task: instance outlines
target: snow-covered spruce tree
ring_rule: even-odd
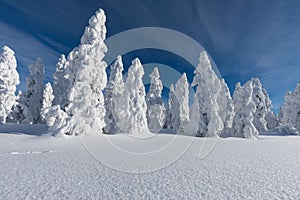
[[[232,127],[233,120],[234,114],[234,107],[232,97],[231,97],[229,89],[224,79],[221,79],[220,83],[221,87],[220,92],[217,99],[217,102],[219,110],[218,112],[221,119],[223,123],[223,131],[226,132],[230,132]]]
[[[282,120],[283,124],[287,124],[291,125],[295,127],[300,131],[300,84],[299,82],[296,86],[296,87],[293,92],[290,91],[286,93],[284,100],[284,105],[282,115],[283,115],[283,119]]]
[[[52,103],[54,99],[53,90],[51,85],[48,81],[48,83],[46,83],[43,93],[43,101],[41,109],[41,113],[40,114],[42,118],[42,119],[46,121],[47,111],[48,113],[51,107],[52,107]]]
[[[233,122],[233,135],[237,137],[247,138],[250,139],[254,139],[258,136],[258,132],[253,123],[253,116],[256,110],[255,104],[254,103],[252,99],[253,88],[252,81],[248,81],[248,82],[243,85],[242,87],[240,83],[237,83],[234,93],[233,97],[235,112],[235,114]]]
[[[199,59],[199,63],[194,73],[195,75],[192,83],[192,87],[197,86],[196,92],[198,103],[199,124],[194,127],[189,129],[195,133],[185,133],[203,137],[210,136],[214,136],[219,135],[225,126],[230,127],[232,120],[232,114],[233,110],[232,103],[228,88],[225,83],[218,78],[212,68],[211,62],[209,57],[205,51],[201,51]]]
[[[165,121],[166,110],[163,102],[162,95],[163,86],[162,81],[158,78],[160,78],[159,72],[157,67],[155,67],[153,71],[150,75],[151,80],[150,87],[148,94],[146,95],[147,111],[147,115],[148,125],[149,129],[156,132],[162,129],[164,125]]]
[[[60,105],[54,105],[52,106],[43,110],[42,111],[42,115],[46,122],[49,128],[49,131],[53,133],[54,135],[59,136],[63,136],[69,133],[70,129],[68,128],[72,125],[71,123],[71,119],[67,114],[67,113],[63,111],[60,107]]]
[[[284,120],[283,117],[283,108],[284,107],[280,106],[278,116],[278,125],[282,125]]]
[[[106,29],[105,25],[106,17],[103,10],[99,9],[94,16],[89,19],[89,24],[85,29],[85,31],[81,38],[81,42],[79,46],[73,49],[68,56],[67,61],[61,61],[67,65],[65,69],[64,76],[67,80],[69,85],[63,96],[67,97],[66,102],[61,102],[59,106],[55,106],[49,114],[52,121],[46,123],[50,126],[49,129],[55,132],[55,128],[58,134],[74,135],[87,134],[91,132],[102,132],[104,125],[105,108],[104,107],[104,99],[102,91],[105,87],[107,82],[106,71],[105,72],[107,66],[103,59],[107,50],[107,48],[104,42],[106,35]],[[57,91],[56,87],[60,87],[60,81],[56,82],[54,90]],[[60,117],[54,115],[56,114]]]
[[[42,110],[43,110],[52,106],[52,103],[54,99],[53,90],[51,85],[48,81],[48,83],[46,83],[43,93],[43,97]]]
[[[10,47],[4,46],[2,48],[2,52],[0,55],[0,125],[2,122],[2,124],[6,123],[7,118],[12,112],[12,108],[16,102],[16,98],[15,94],[16,90],[16,87],[19,83],[19,75],[16,69],[17,65],[17,63],[16,59],[14,55],[14,51],[9,48]]]
[[[175,94],[175,89],[173,84],[171,84],[169,89],[169,93],[168,98],[169,96],[168,103],[166,120],[166,124],[165,126],[166,128],[175,130],[178,125],[180,124],[179,117],[179,103],[177,98]]]
[[[176,117],[179,117],[179,124],[175,124],[174,127],[175,130],[181,132],[179,133],[184,133],[184,128],[185,130],[186,125],[189,121],[189,91],[187,78],[186,73],[183,73],[181,77],[177,82],[175,88],[175,94],[179,104],[179,115]]]
[[[197,96],[195,93],[193,103],[190,108],[190,112],[189,117],[190,115],[190,121],[187,125],[185,130],[185,134],[188,135],[194,136],[198,136],[200,135],[199,128],[200,119],[199,110],[199,106]]]
[[[26,106],[27,102],[27,98],[26,93],[22,93],[22,91],[19,91],[17,96],[16,98],[16,102],[13,107],[13,110],[11,115],[14,123],[22,123],[26,116],[28,116],[28,107]]]
[[[44,66],[43,61],[40,57],[34,62],[28,66],[30,72],[30,76],[26,78],[26,86],[27,88],[26,93],[26,97],[27,101],[26,104],[28,111],[22,123],[35,123],[33,124],[40,123],[42,120],[40,113],[43,99],[44,81]]]
[[[252,78],[251,80],[253,89],[252,96],[253,103],[254,103],[256,108],[256,112],[254,114],[254,119],[253,121],[254,125],[259,132],[262,132],[267,131],[267,122],[265,119],[265,118],[267,114],[270,110],[271,104],[271,100],[270,102],[269,96],[264,88],[263,88],[261,83],[258,78]]]
[[[106,126],[104,128],[104,132],[107,133],[116,133],[120,131],[120,130],[116,122],[117,119],[118,121],[118,116],[116,112],[116,103],[119,103],[120,98],[122,98],[122,95],[117,95],[123,92],[124,86],[124,84],[122,75],[123,67],[122,57],[118,56],[115,62],[110,67],[110,75],[109,80],[107,84],[105,96],[105,109],[106,107],[105,122]]]
[[[279,125],[279,120],[275,113],[274,112],[270,110],[269,113],[268,111],[265,117],[265,119],[267,123],[267,129],[270,130],[274,129],[275,128]]]
[[[60,107],[65,107],[67,102],[67,96],[66,90],[68,90],[70,85],[70,81],[69,77],[67,73],[67,69],[69,65],[69,63],[66,59],[64,54],[62,54],[59,59],[58,63],[56,65],[56,70],[53,76],[53,93],[55,97],[54,101],[53,99],[53,104],[58,105],[62,106]]]
[[[146,113],[147,113],[147,106],[145,98],[145,88],[142,79],[144,75],[144,71],[143,67],[138,58],[137,58],[132,61],[132,65],[128,68],[128,75],[127,79],[125,83],[125,89],[124,87],[122,102],[116,104],[118,113],[118,120],[117,124],[123,132],[128,133],[133,135],[136,134],[142,134],[148,132]]]

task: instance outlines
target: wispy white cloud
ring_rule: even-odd
[[[17,87],[22,90],[26,89],[25,88],[25,78],[29,73],[27,66],[33,62],[37,57],[41,57],[44,60],[45,66],[46,81],[52,80],[52,75],[55,70],[55,65],[59,57],[59,53],[53,50],[40,42],[35,38],[7,24],[0,21],[0,46],[6,45],[12,48],[15,52],[18,64],[17,68],[20,74],[21,84]]]

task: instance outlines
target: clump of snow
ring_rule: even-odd
[[[59,105],[54,105],[54,106],[43,109],[42,114],[42,115],[46,122],[49,128],[49,132],[50,132],[54,135],[59,137],[63,137],[66,135],[72,135],[69,132],[74,125],[71,120],[69,116],[62,110],[61,109]]]
[[[293,126],[289,124],[285,124],[287,125],[282,125],[278,126],[275,128],[264,133],[262,134],[265,135],[276,135],[280,136],[291,135],[298,135],[300,134],[298,130]]]

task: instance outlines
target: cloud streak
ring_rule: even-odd
[[[28,67],[32,62],[36,60],[37,57],[41,57],[44,61],[45,67],[46,81],[52,81],[52,75],[55,70],[56,61],[57,61],[59,57],[59,53],[53,50],[40,42],[35,38],[23,32],[18,30],[15,28],[0,21],[0,28],[1,32],[0,37],[0,46],[6,45],[12,48],[15,52],[15,54],[18,64],[17,70],[19,71],[21,84],[18,87],[18,89],[23,90],[25,89],[25,85],[26,81],[25,77],[29,75]]]

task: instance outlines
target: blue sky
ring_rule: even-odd
[[[212,57],[220,72],[228,84],[232,92],[237,81],[244,83],[252,77],[258,77],[270,94],[276,111],[281,103],[282,105],[284,93],[288,90],[292,90],[300,79],[300,13],[298,9],[300,5],[300,0],[229,0],[225,1],[217,0],[162,0],[158,1],[150,0],[63,0],[40,1],[32,0],[0,0],[0,45],[8,45],[15,50],[22,83],[18,89],[24,89],[25,83],[25,78],[28,74],[27,66],[38,57],[44,58],[46,68],[46,79],[50,80],[60,53],[67,54],[71,49],[78,45],[81,36],[90,16],[100,7],[105,10],[107,17],[107,36],[110,37],[123,31],[143,27],[162,27],[178,31],[192,38],[202,45]],[[168,65],[179,65],[178,71],[188,71],[188,78],[192,79],[191,68],[169,53],[164,54],[153,50],[149,51],[145,54],[138,50],[125,55],[128,59],[137,55],[141,56],[148,55],[145,59],[151,62],[163,62]],[[149,52],[159,58],[149,58]]]

